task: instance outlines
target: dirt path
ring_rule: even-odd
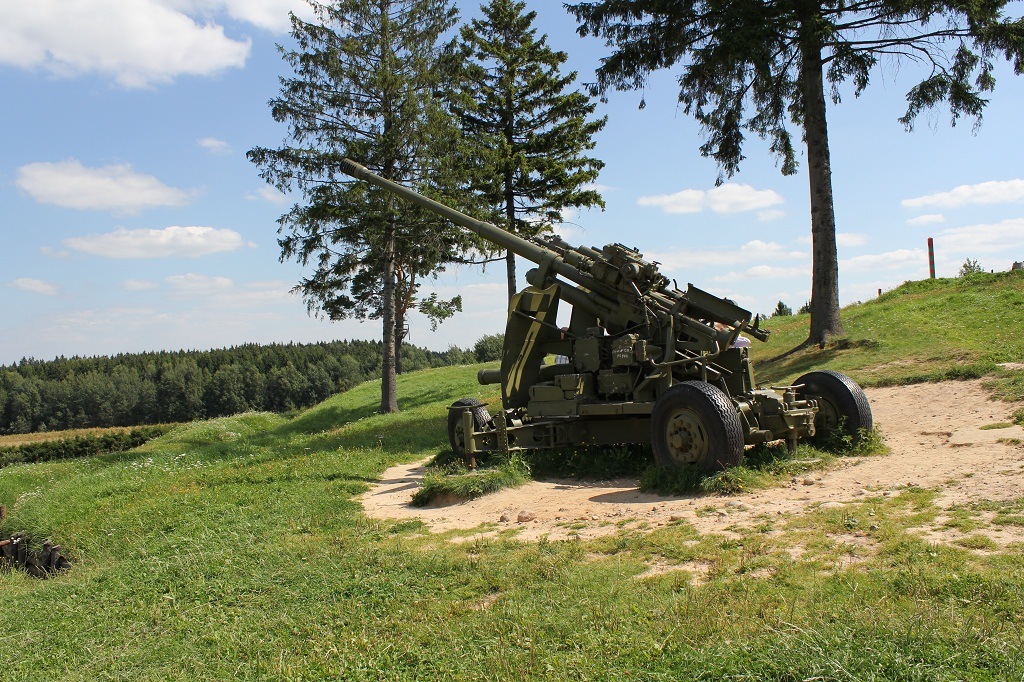
[[[480,534],[492,534],[509,527],[517,528],[521,539],[581,537],[586,538],[612,533],[624,528],[655,528],[682,518],[704,532],[751,524],[764,515],[795,514],[812,507],[861,500],[866,496],[887,495],[908,485],[940,490],[939,506],[983,500],[1012,500],[1024,496],[1024,427],[983,430],[979,427],[1008,421],[1018,405],[991,401],[977,380],[873,389],[867,391],[875,419],[893,453],[888,456],[843,460],[836,468],[808,475],[781,487],[725,497],[711,496],[664,497],[640,492],[635,478],[603,482],[539,481],[460,504],[422,508],[409,506],[409,499],[423,473],[422,463],[395,467],[385,472],[380,482],[360,498],[368,515],[375,518],[420,519],[433,531],[480,528]],[[995,529],[999,544],[1021,539],[1022,528]]]

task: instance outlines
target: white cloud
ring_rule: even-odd
[[[918,267],[922,265],[927,266],[927,252],[923,249],[901,249],[878,254],[867,254],[840,261],[840,272],[850,272],[904,269]]]
[[[110,77],[122,87],[139,88],[169,82],[181,75],[208,76],[230,68],[241,68],[250,54],[251,39],[238,40],[227,37],[223,28],[207,16],[197,20],[185,12],[201,10],[201,4],[213,9],[222,3],[191,3],[179,0],[33,0],[29,2],[6,2],[0,5],[0,62],[28,69],[42,69],[62,78],[95,72]],[[224,9],[247,21],[280,24],[280,20],[271,21],[270,11],[275,4],[265,0],[246,10],[247,1],[232,0],[223,4]]]
[[[972,258],[974,254],[989,254],[1007,250],[1024,250],[1024,218],[1016,218],[993,224],[982,224],[944,230],[935,239],[936,249],[957,251]]]
[[[34,278],[18,278],[7,284],[12,288],[32,293],[49,296],[53,296],[58,294],[60,290],[59,285]]]
[[[139,291],[150,290],[156,288],[157,284],[149,280],[130,279],[122,282],[121,284],[121,288],[127,291]]]
[[[757,210],[766,208],[784,203],[783,197],[773,190],[757,190],[750,186],[744,184],[726,183],[707,191],[707,197],[709,206],[712,211],[719,213],[728,213]]]
[[[707,266],[726,266],[758,260],[791,260],[808,258],[807,252],[792,251],[777,243],[753,240],[738,248],[707,250],[693,250],[683,249],[665,252],[647,254],[648,259],[662,263],[664,270],[669,271]]]
[[[1024,201],[1024,180],[1019,179],[1004,181],[992,181],[971,185],[961,185],[949,191],[903,200],[901,205],[906,208],[921,208],[925,207],[956,208],[969,205],[1011,203]]]
[[[730,213],[765,209],[784,203],[783,198],[773,190],[757,190],[746,184],[726,183],[708,190],[687,189],[668,195],[653,195],[640,197],[636,203],[641,206],[660,206],[666,213],[696,213],[708,210],[718,213]]]
[[[190,299],[201,298],[204,306],[208,309],[224,310],[226,315],[236,315],[242,310],[267,311],[277,307],[297,304],[296,295],[291,292],[293,284],[282,280],[257,281],[238,284],[228,277],[189,273],[165,277],[165,281],[170,287],[175,297]]]
[[[177,256],[195,257],[236,250],[248,245],[239,233],[233,230],[199,226],[172,226],[162,229],[139,229],[131,230],[120,228],[108,233],[66,239],[63,243],[68,248],[88,254],[120,259],[137,258],[153,258]]]
[[[713,277],[711,281],[720,282],[732,282],[750,279],[777,279],[797,276],[804,277],[810,276],[811,272],[809,265],[804,266],[782,267],[767,265],[756,265],[742,272],[732,272]]]
[[[39,202],[67,208],[102,210],[109,210],[119,214],[132,214],[144,209],[163,206],[181,206],[189,203],[189,193],[163,184],[153,176],[135,172],[129,164],[112,165],[96,168],[84,167],[76,158],[54,163],[40,162],[24,165],[17,169],[16,185]]]
[[[42,246],[40,249],[40,253],[45,256],[57,258],[66,258],[71,256],[70,252],[64,249],[58,250],[48,246]]]
[[[165,280],[175,291],[187,293],[202,293],[215,292],[234,287],[234,282],[230,278],[204,275],[195,273],[188,273],[181,275],[166,276]]]
[[[945,217],[941,214],[927,214],[919,216],[907,220],[906,223],[913,226],[925,226],[939,224],[945,222]]]
[[[197,141],[197,144],[212,154],[219,155],[231,154],[231,147],[227,142],[213,137],[203,137]]]
[[[258,199],[277,204],[283,204],[289,201],[288,195],[269,185],[263,185],[255,193],[247,196],[248,199]]]
[[[168,3],[213,14],[223,12],[235,20],[246,22],[261,28],[277,32],[285,32],[290,28],[288,13],[292,12],[308,21],[313,15],[311,7],[302,0],[176,0],[166,0]]]
[[[861,246],[867,243],[868,239],[867,235],[862,233],[837,233],[836,236],[837,245],[844,247],[852,247]]]
[[[772,221],[780,219],[787,215],[785,211],[778,209],[770,209],[757,212],[757,220],[764,222]]]
[[[655,206],[663,208],[666,213],[698,213],[704,209],[706,194],[703,190],[688,189],[680,191],[670,195],[661,195],[641,196],[636,203],[641,206]]]

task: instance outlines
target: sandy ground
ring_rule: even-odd
[[[625,529],[651,529],[684,519],[702,532],[723,532],[753,524],[765,515],[791,515],[822,506],[861,501],[872,496],[889,496],[910,485],[937,490],[940,508],[982,500],[1011,501],[1024,496],[1024,430],[1019,426],[986,430],[979,427],[1010,421],[1010,414],[1021,406],[989,400],[978,380],[871,389],[867,391],[875,420],[892,452],[887,456],[844,459],[831,469],[806,475],[780,487],[729,496],[664,497],[640,492],[636,479],[589,482],[558,480],[532,482],[515,489],[503,490],[469,502],[423,508],[413,507],[408,503],[423,473],[423,463],[393,467],[384,473],[380,482],[360,498],[367,514],[373,518],[421,519],[433,533],[454,529],[478,529],[470,538],[516,528],[521,539],[591,538]],[[999,544],[1024,540],[1024,527],[1010,526],[989,528],[987,534]],[[921,532],[935,541],[949,540],[951,535],[937,523]]]

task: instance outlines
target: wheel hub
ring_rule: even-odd
[[[672,458],[679,462],[687,464],[699,461],[706,452],[708,439],[706,431],[702,422],[698,416],[690,410],[685,409],[676,411],[668,421],[666,429],[666,439]]]
[[[821,396],[817,396],[818,411],[815,425],[816,431],[823,434],[835,429],[839,426],[840,417],[839,412],[832,402]]]

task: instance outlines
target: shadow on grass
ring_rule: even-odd
[[[275,434],[284,437],[305,433],[315,433],[337,429],[343,426],[380,414],[379,404],[375,403],[348,407],[341,404],[339,399],[335,404],[325,404],[311,409],[273,430]],[[410,393],[408,389],[403,390],[399,400],[400,411],[405,412],[438,402],[454,402],[458,396],[453,397],[450,390],[440,387],[428,386]]]
[[[779,355],[757,361],[756,369],[761,376],[771,377],[772,381],[779,381],[788,376],[797,376],[830,365],[847,351],[868,348],[878,348],[878,342],[865,339],[852,341],[841,337],[829,343],[823,348],[817,345],[804,342]]]

